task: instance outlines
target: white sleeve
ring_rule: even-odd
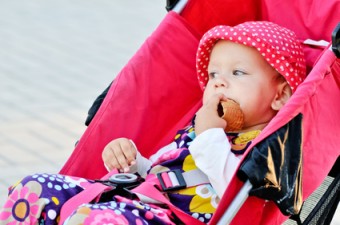
[[[140,152],[138,150],[136,146],[132,140],[130,140],[135,147],[137,151],[136,160],[136,164],[131,166],[130,167],[130,171],[131,173],[135,173],[137,172],[142,176],[146,176],[147,171],[149,170],[152,164],[153,163],[163,154],[166,152],[177,148],[177,144],[174,142],[170,143],[170,144],[165,146],[159,150],[153,155],[148,159],[142,156]]]
[[[152,162],[148,159],[142,156],[138,150],[137,151],[136,160],[136,164],[130,166],[130,173],[136,173],[136,172],[142,176],[142,177],[146,176],[147,171],[149,170],[152,164]]]
[[[218,196],[221,198],[223,195],[240,162],[241,156],[237,157],[234,153],[231,152],[231,146],[225,133],[222,128],[213,128],[203,132],[195,138],[189,147],[189,150],[192,155],[195,162],[196,166],[204,172],[208,177],[211,184],[216,191]]]
[[[135,144],[131,139],[130,141],[134,146],[137,151],[136,160],[136,164],[130,166],[130,173],[136,173],[136,172],[140,174],[141,176],[145,176],[149,168],[151,167],[152,163],[150,160],[142,156],[140,152],[138,150]]]

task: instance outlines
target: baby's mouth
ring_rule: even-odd
[[[240,106],[237,102],[231,99],[226,100],[228,101],[221,101],[218,105],[218,113],[220,117],[224,119],[227,123],[227,127],[226,125],[225,130],[226,132],[235,131],[241,131],[244,125],[244,115]]]
[[[218,116],[221,117],[224,115],[222,103],[221,105],[221,101],[218,105],[217,112],[218,112]]]
[[[218,105],[217,111],[220,118],[221,117],[224,115],[223,105],[222,107],[221,101]],[[238,104],[235,100],[231,99],[228,98],[228,101],[232,101]]]

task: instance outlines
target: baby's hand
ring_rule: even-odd
[[[105,147],[102,153],[102,158],[104,162],[104,164],[109,170],[116,169],[120,170],[122,172],[129,172],[130,168],[128,167],[134,165],[136,162],[136,158],[137,150],[134,145],[129,139],[125,138],[119,138],[112,141],[108,144]]]
[[[225,120],[221,118],[218,114],[218,104],[223,100],[227,100],[227,98],[222,94],[217,94],[212,96],[209,100],[205,102],[196,114],[195,123],[195,131],[196,135],[198,135],[206,130],[210,129],[211,128],[221,128],[225,129],[225,128],[227,124]]]

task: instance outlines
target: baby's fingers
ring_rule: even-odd
[[[127,160],[122,152],[117,152],[120,150],[115,150],[115,160],[113,160],[113,161],[116,166],[116,168],[124,172],[129,172],[129,164]]]
[[[115,155],[113,155],[110,160],[106,163],[105,164],[106,166],[110,171],[114,169],[119,169],[117,170],[121,171],[123,170],[123,166],[122,168],[118,160]]]
[[[113,149],[109,148],[111,147],[106,147],[103,152],[102,156],[104,163],[105,167],[110,171],[114,169],[123,169],[120,166],[120,165],[114,154]]]
[[[224,94],[220,93],[213,95],[209,100],[207,103],[208,107],[210,107],[216,109],[217,109],[218,105],[221,101],[226,101],[228,100],[226,96]]]
[[[121,148],[123,151],[124,156],[129,166],[130,166],[136,163],[135,160],[136,160],[136,156],[137,152],[136,148],[134,144],[131,140],[127,139],[124,139],[124,141],[120,142]]]
[[[103,160],[106,167],[110,170],[114,169],[118,169],[122,171],[127,172],[129,171],[129,165],[133,165],[135,162],[136,154],[136,150],[133,143],[128,139],[124,138],[120,138],[112,141],[104,148],[102,155]]]

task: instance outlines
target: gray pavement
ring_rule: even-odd
[[[152,0],[145,1],[133,0],[94,0],[36,0],[26,1],[14,0],[8,1],[0,0],[0,180],[0,206],[4,201],[7,191],[7,187],[26,175],[38,172],[57,173],[71,153],[75,143],[85,130],[84,122],[87,112],[93,101],[105,88],[159,23],[166,13],[164,8],[166,1]],[[333,224],[340,225],[339,211]]]
[[[166,13],[165,6],[165,1],[153,0],[146,1],[132,0],[117,1],[105,0],[72,0],[34,0],[28,1],[13,0],[9,1],[0,1],[0,178],[0,202],[4,201],[7,187],[26,175],[37,172],[58,172],[71,153],[74,145],[86,128],[84,122],[87,115],[87,111],[96,97],[108,86],[111,81],[160,22]]]

